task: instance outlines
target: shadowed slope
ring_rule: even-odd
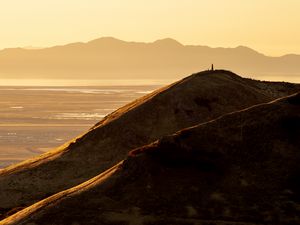
[[[85,134],[55,151],[47,153],[38,158],[4,169],[0,171],[0,207],[4,212],[16,207],[28,205],[60,191],[64,190],[85,181],[109,168],[116,163],[124,159],[129,150],[149,143],[163,136],[193,125],[213,119],[225,113],[232,112],[256,104],[269,101],[275,98],[295,92],[298,86],[294,84],[261,82],[242,78],[228,71],[207,71],[190,76],[180,81],[135,101],[111,114]]]
[[[34,224],[45,225],[52,224],[61,225],[76,224],[80,225],[95,224],[137,224],[141,225],[160,224],[170,225],[183,224],[300,224],[300,120],[300,94],[298,94],[269,103],[256,106],[223,116],[215,120],[186,129],[146,146],[131,152],[129,158],[105,173],[84,184],[57,194],[26,209],[3,221],[0,225],[17,225]]]

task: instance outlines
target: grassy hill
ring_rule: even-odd
[[[218,225],[237,224],[300,224],[300,165],[300,95],[296,94],[269,103],[257,105],[249,108],[222,116],[212,121],[179,131],[173,135],[167,136],[149,145],[131,151],[127,159],[91,180],[71,189],[59,193],[31,206],[0,223],[4,225],[38,224],[43,225],[55,224],[59,225],[72,224],[145,224],[171,224],[175,225],[190,224]]]
[[[276,99],[298,91],[299,85],[285,83],[263,82],[255,80],[245,79],[229,71],[219,70],[215,71],[206,71],[191,75],[182,80],[158,90],[123,107],[109,115],[93,127],[85,134],[67,143],[61,147],[38,157],[4,169],[0,170],[0,206],[4,217],[8,211],[17,207],[24,207],[58,192],[82,183],[108,169],[125,158],[130,150],[150,143],[162,137],[173,133],[179,130],[215,119],[222,115]]]

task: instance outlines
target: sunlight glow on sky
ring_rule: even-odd
[[[43,47],[80,41],[84,42],[104,36],[111,36],[128,41],[139,41],[148,42],[167,37],[173,38],[184,44],[207,45],[213,47],[235,47],[239,45],[248,46],[268,55],[277,56],[289,53],[295,53],[300,54],[300,0],[294,0],[170,0],[46,0],[0,0],[0,49],[10,47],[25,47],[30,46]]]

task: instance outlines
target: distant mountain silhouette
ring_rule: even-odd
[[[209,121],[227,113],[233,112],[257,104],[267,102],[286,95],[299,91],[299,85],[287,83],[263,82],[242,78],[232,72],[220,70],[197,73],[145,96],[123,107],[106,117],[92,128],[85,134],[67,143],[58,149],[31,160],[0,170],[0,208],[4,216],[7,211],[17,207],[29,205],[48,196],[81,183],[106,170],[118,162],[124,159],[130,150],[152,142],[164,136],[185,128]]]
[[[234,48],[212,48],[205,46],[199,46],[183,45],[175,40],[169,38],[156,41],[152,43],[126,42],[110,37],[104,37],[85,43],[75,43],[43,49],[25,49],[19,48],[11,49],[7,49],[0,51],[0,72],[1,78],[23,78],[72,79],[172,79],[181,78],[186,74],[190,74],[196,71],[208,69],[213,62],[217,68],[224,68],[229,69],[253,78],[265,75],[274,77],[288,75],[300,76],[300,56],[291,54],[280,57],[268,57],[249,48],[241,46]]]
[[[129,158],[96,177],[76,187],[59,193],[33,205],[1,222],[0,225],[30,225],[34,224],[45,225],[55,224],[60,225],[70,224],[89,225],[103,224],[107,225],[126,224],[136,224],[140,225],[153,224],[175,225],[190,224],[219,225],[232,224],[276,224],[287,225],[300,223],[300,112],[300,93],[265,104],[254,106],[247,109],[228,114],[209,122],[180,131],[173,135],[165,137],[149,145],[130,152]]]

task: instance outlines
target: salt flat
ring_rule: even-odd
[[[71,139],[84,132],[108,114],[131,101],[148,93],[160,87],[160,85],[132,85],[120,86],[107,85],[103,86],[0,86],[0,169],[9,165],[43,153],[51,149],[59,146]]]

